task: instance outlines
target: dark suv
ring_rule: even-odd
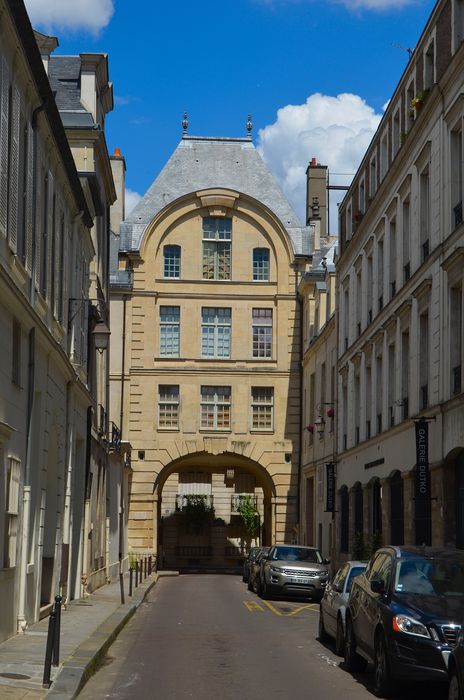
[[[378,697],[389,697],[395,679],[448,681],[448,660],[464,621],[464,551],[425,548],[387,546],[377,551],[371,559],[364,573],[354,579],[349,599],[346,617],[345,664],[348,671],[363,670],[369,660],[373,662],[375,674],[374,691]]]

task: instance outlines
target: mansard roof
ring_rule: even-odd
[[[121,242],[120,249],[127,252],[139,250],[145,230],[156,215],[168,205],[183,196],[196,191],[215,188],[230,189],[252,197],[264,205],[276,215],[286,230],[292,242],[295,255],[311,255],[312,251],[311,227],[303,226],[273,176],[269,171],[250,138],[231,138],[197,137],[184,134],[181,141],[167,163],[139,203],[121,225]]]
[[[52,89],[55,94],[55,100],[63,121],[65,127],[72,126],[86,128],[95,126],[94,120],[92,114],[82,105],[80,97],[81,94],[80,87],[81,60],[80,56],[50,56],[49,63],[49,78]]]

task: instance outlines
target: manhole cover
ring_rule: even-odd
[[[0,677],[17,680],[27,680],[31,678],[30,676],[23,674],[13,673],[3,672],[5,673],[0,673]]]

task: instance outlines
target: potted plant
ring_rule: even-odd
[[[256,505],[254,497],[249,495],[241,497],[237,507],[237,511],[241,517],[246,534],[250,539],[256,535],[259,529],[260,521],[260,517]]]
[[[422,107],[428,94],[429,90],[420,90],[415,96],[412,100],[410,104],[410,109],[415,110],[416,114]]]

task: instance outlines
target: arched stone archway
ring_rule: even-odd
[[[241,565],[241,559],[251,545],[271,545],[275,539],[275,486],[269,473],[258,462],[234,453],[214,454],[203,452],[183,456],[171,462],[162,469],[155,480],[153,491],[154,542],[161,567],[187,569],[235,569]],[[259,528],[253,536],[246,532],[238,509],[242,499],[248,499],[254,503],[259,514]],[[195,501],[204,504],[208,512],[204,515],[201,523],[194,523],[189,515],[189,505]]]

